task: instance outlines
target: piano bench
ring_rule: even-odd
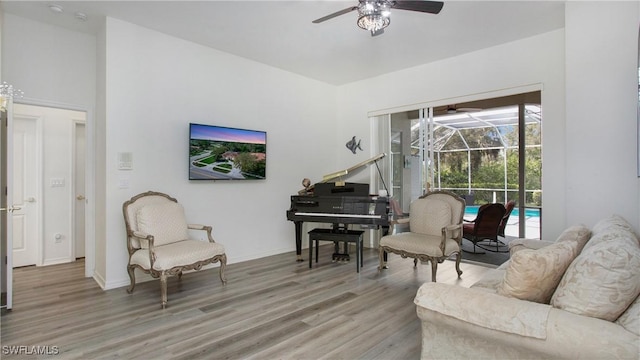
[[[315,241],[316,254],[315,261],[318,262],[318,251],[319,241],[330,241],[335,243],[342,242],[348,243],[349,242],[356,242],[356,269],[358,273],[363,264],[363,237],[364,231],[354,230],[340,230],[336,231],[332,229],[321,228],[317,228],[308,232],[309,244],[309,268],[312,268],[313,244]]]

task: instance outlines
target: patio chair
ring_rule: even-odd
[[[514,200],[511,200],[506,203],[505,208],[505,213],[504,217],[503,217],[498,229],[498,236],[505,238],[505,229],[508,223],[509,218],[514,208],[516,203]]]
[[[469,221],[465,220],[463,227],[463,237],[473,243],[473,251],[470,253],[481,254],[485,252],[477,251],[476,247],[489,251],[502,252],[505,250],[500,250],[500,242],[498,238],[499,227],[505,216],[505,206],[500,203],[490,203],[479,206],[477,217],[473,220]],[[488,248],[492,243],[496,243],[496,250]]]

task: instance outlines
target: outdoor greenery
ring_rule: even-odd
[[[517,126],[499,127],[499,133],[493,129],[470,129],[464,133],[464,139],[469,146],[468,148],[459,140],[460,136],[450,136],[448,141],[441,143],[441,148],[439,154],[439,179],[441,188],[452,189],[461,194],[466,194],[469,187],[469,169],[471,169],[470,186],[474,194],[475,203],[481,204],[493,201],[494,191],[499,202],[506,202],[516,196],[519,185],[518,171],[519,153],[517,148],[518,138]],[[526,126],[525,133],[526,150],[525,155],[525,175],[526,201],[527,205],[541,206],[541,141],[539,124],[532,124]],[[506,200],[504,195],[505,183],[505,156],[506,158],[506,188],[509,194]],[[496,146],[500,141],[500,136],[508,147]]]

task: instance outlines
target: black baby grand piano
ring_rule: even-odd
[[[366,225],[374,227],[388,228],[388,214],[389,210],[387,197],[369,194],[369,184],[356,183],[328,182],[328,180],[346,175],[357,168],[370,164],[385,156],[384,153],[343,171],[325,176],[323,181],[300,191],[298,195],[291,196],[291,206],[287,213],[287,219],[294,222],[295,229],[297,261],[303,261],[301,254],[302,240],[302,222],[333,223],[332,231],[338,233],[346,230],[347,226],[353,224]]]

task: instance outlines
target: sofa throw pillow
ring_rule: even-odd
[[[557,238],[556,243],[567,242],[574,242],[576,245],[576,256],[581,252],[589,240],[592,234],[592,231],[584,225],[580,224],[571,226],[563,231],[559,237]]]
[[[188,239],[188,227],[184,212],[182,205],[171,201],[166,203],[149,205],[144,206],[138,210],[136,215],[138,230],[154,236],[154,245],[158,246],[183,240]],[[141,248],[148,248],[147,241],[142,241]]]
[[[592,229],[593,234],[597,235],[615,228],[629,231],[629,232],[633,233],[636,238],[638,237],[633,228],[623,217],[617,214],[612,215],[602,219],[595,224]]]
[[[508,244],[510,255],[511,256],[517,252],[526,249],[536,250],[550,245],[555,242],[549,241],[536,239],[518,238],[510,241]]]
[[[439,236],[442,234],[442,228],[451,224],[452,213],[451,206],[445,201],[437,199],[425,199],[419,199],[413,202],[410,207],[410,214],[421,214],[421,216],[410,216],[410,231],[418,233]]]
[[[508,264],[503,280],[497,288],[497,293],[501,295],[539,303],[548,304],[566,269],[576,256],[578,244],[573,240],[553,244],[537,250],[524,249],[514,253]]]
[[[640,293],[640,246],[638,246],[637,239],[629,237],[621,237],[613,241],[605,241],[584,249],[580,255],[569,266],[551,299],[551,305],[556,308],[562,309],[573,313],[603,319],[609,321],[614,321],[624,312]]]
[[[605,241],[614,241],[621,237],[627,237],[636,240],[640,245],[640,240],[631,226],[623,217],[615,214],[601,220],[592,228],[592,236],[588,243],[584,246],[587,248],[598,244]]]

